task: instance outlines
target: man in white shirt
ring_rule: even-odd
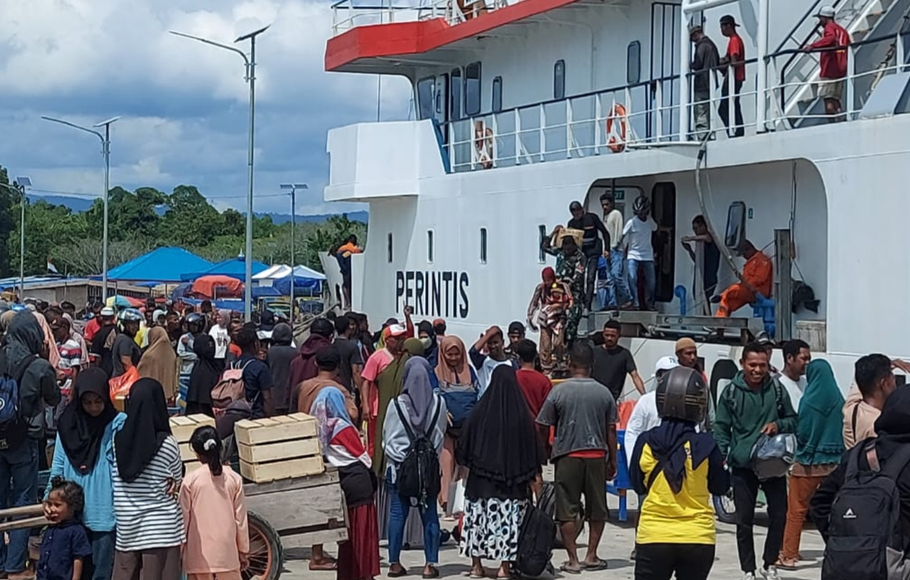
[[[800,399],[807,385],[805,374],[806,368],[811,360],[811,353],[809,345],[804,340],[794,339],[784,343],[782,350],[785,363],[778,379],[782,386],[786,389],[794,409],[798,412]]]
[[[656,396],[657,383],[665,373],[680,365],[674,356],[665,356],[658,360],[655,370],[655,374],[652,381],[649,381],[650,387],[648,391],[638,399],[627,423],[624,436],[624,448],[629,469],[631,469],[631,462],[637,438],[643,433],[660,425],[661,420],[657,409]]]
[[[627,221],[623,231],[623,237],[626,243],[627,251],[626,255],[629,285],[632,296],[632,303],[636,309],[647,310],[653,310],[656,279],[652,235],[659,228],[650,216],[651,206],[650,199],[644,196],[638,196],[633,205],[634,217]],[[638,288],[639,267],[644,277],[645,286],[644,297],[644,304],[640,304]]]
[[[605,256],[608,264],[607,302],[606,309],[614,309],[618,307],[627,308],[632,305],[630,293],[623,274],[623,215],[616,207],[612,191],[603,194],[600,198],[605,226],[609,234],[611,246]]]

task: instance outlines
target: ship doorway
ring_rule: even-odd
[[[671,303],[674,298],[675,275],[676,223],[676,185],[672,182],[662,182],[654,185],[651,196],[652,200],[652,216],[658,227],[652,238],[655,257],[656,282],[655,295],[655,302]]]

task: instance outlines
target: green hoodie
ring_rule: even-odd
[[[713,434],[722,454],[726,457],[729,467],[749,468],[752,448],[758,439],[762,428],[769,423],[777,423],[778,433],[794,433],[797,426],[797,414],[794,410],[786,389],[781,386],[777,380],[769,376],[759,390],[753,390],[745,383],[743,372],[739,371],[720,396],[717,406]]]

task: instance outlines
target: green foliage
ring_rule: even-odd
[[[181,246],[211,261],[221,261],[242,254],[245,246],[246,216],[231,208],[219,213],[193,185],[179,185],[169,194],[150,188],[139,188],[134,193],[117,186],[109,194],[109,267],[114,267],[159,246]],[[88,211],[75,213],[65,206],[52,205],[42,200],[26,205],[26,234],[25,271],[27,275],[45,273],[46,260],[51,260],[61,273],[73,275],[98,274],[102,269],[103,200],[98,199]],[[362,245],[366,236],[366,224],[351,221],[345,216],[333,216],[324,223],[298,223],[293,233],[294,262],[321,269],[317,253],[338,244],[350,234],[356,234]],[[20,206],[17,194],[0,185],[0,277],[19,272],[19,226]],[[269,264],[291,262],[292,248],[291,223],[276,225],[270,216],[253,216],[254,258]],[[0,184],[9,184],[6,171],[0,166]]]

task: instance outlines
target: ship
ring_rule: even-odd
[[[875,351],[898,357],[910,355],[905,330],[910,317],[910,302],[900,296],[910,281],[904,242],[910,210],[910,128],[907,53],[909,0],[400,0],[341,0],[333,5],[334,19],[324,58],[326,71],[404,77],[411,83],[413,111],[410,120],[353,124],[328,131],[330,174],[324,200],[369,203],[369,231],[364,253],[352,257],[352,307],[377,321],[400,316],[408,304],[417,319],[445,318],[449,331],[470,343],[491,325],[525,320],[529,299],[550,257],[540,250],[543,238],[570,218],[568,204],[577,200],[589,211],[601,216],[600,196],[608,192],[628,220],[635,197],[649,197],[655,222],[656,303],[654,312],[593,311],[582,320],[581,331],[594,336],[607,319],[618,318],[640,369],[651,369],[680,336],[696,336],[707,372],[738,362],[740,345],[766,332],[779,344],[794,337],[808,340],[814,355],[829,360],[844,390],[851,385],[856,358]],[[697,266],[679,244],[702,213],[734,261],[721,261],[719,288],[736,281],[743,262],[730,251],[744,238],[774,259],[774,292],[764,305],[748,304],[723,322],[707,314],[698,287]],[[741,126],[724,126],[723,108],[733,122],[733,74],[711,71],[708,134],[698,135],[692,65],[694,50],[690,32],[698,24],[724,55],[726,44],[718,22],[732,15],[745,48]],[[836,21],[849,33],[841,112],[834,119],[825,108],[819,51],[803,50],[821,37],[818,13],[833,7]],[[814,293],[811,307],[793,300],[797,285]]]

